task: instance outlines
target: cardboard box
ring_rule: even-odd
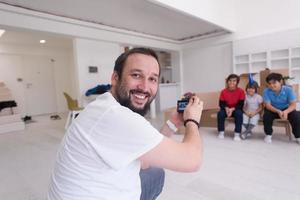
[[[219,100],[220,92],[218,91],[216,92],[210,92],[196,93],[196,94],[199,98],[200,100],[204,102],[203,108],[204,106],[203,110],[214,109],[218,109],[219,107]]]
[[[266,77],[271,73],[279,73],[283,75],[284,76],[289,76],[289,70],[286,68],[282,68],[284,69],[276,69],[270,70],[268,69],[260,71],[260,87],[258,91],[258,93],[262,95],[265,88],[269,86],[267,86]],[[299,84],[293,84],[292,87],[295,93],[297,100],[299,100],[300,99],[299,94]]]
[[[289,76],[289,70],[288,68],[285,68],[281,69],[271,69],[273,70],[267,69],[260,71],[260,87],[264,88],[267,87],[266,77],[271,73],[279,73],[283,75],[284,76]]]
[[[220,93],[219,91],[217,92],[212,92],[196,93],[196,94],[200,99],[200,100],[204,102],[202,114],[200,122],[200,127],[217,127],[217,120],[216,118],[212,118],[211,115],[217,113],[219,109],[219,97]],[[176,107],[171,108],[167,109],[166,109],[164,113],[164,120],[166,121],[170,118],[170,114],[175,111],[176,111]],[[183,126],[179,128],[178,133],[179,133],[183,134],[185,130]]]
[[[299,94],[300,96],[299,91],[299,84],[293,84],[292,87],[295,93],[297,100],[298,101],[300,101],[300,97]]]
[[[249,73],[244,73],[240,75],[240,81],[238,87],[239,87],[244,90],[245,90],[247,85],[249,82]],[[256,78],[255,76],[259,73],[251,73],[254,80]]]

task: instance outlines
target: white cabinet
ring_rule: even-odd
[[[271,65],[270,63],[271,69],[277,69],[288,68],[289,66],[289,49],[280,49],[278,50],[274,50],[270,52],[271,57],[270,55]]]
[[[163,51],[156,51],[161,68],[161,76],[160,83],[171,83],[173,82],[172,71],[173,70],[172,66],[171,57],[171,53]]]
[[[267,63],[267,52],[260,52],[256,53],[250,54],[251,58],[250,66],[250,70],[248,71],[254,72],[258,72],[265,68],[268,64]]]
[[[289,69],[289,75],[295,78],[294,83],[300,83],[300,47],[288,47],[290,48],[276,49],[272,49],[264,51],[256,52],[252,52],[247,54],[235,55],[233,57],[233,72],[237,74],[248,73],[257,73],[266,68],[273,69],[281,69],[285,68]]]
[[[290,75],[291,77],[295,77],[295,81],[293,82],[300,83],[300,47],[295,47],[290,49],[290,69],[289,67],[290,71]]]

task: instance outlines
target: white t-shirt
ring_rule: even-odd
[[[125,107],[120,105],[111,94],[108,92],[99,97],[85,108],[75,120],[69,128],[64,138],[59,151],[51,181],[47,199],[54,200],[139,200],[141,191],[139,172],[140,170],[140,164],[139,157],[152,149],[162,141],[163,137],[145,118]]]
[[[263,101],[263,100],[262,96],[256,93],[252,96],[248,95],[248,94],[246,95],[245,104],[245,109],[249,112],[254,112],[258,109],[260,105]]]

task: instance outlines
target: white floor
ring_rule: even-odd
[[[284,130],[279,127],[274,135],[272,144],[265,144],[263,141],[262,127],[257,127],[253,138],[249,140],[235,143],[232,139],[232,132],[228,132],[224,140],[220,140],[216,138],[216,130],[209,128],[201,128],[201,133],[204,139],[204,162],[202,167],[199,172],[186,174],[167,171],[164,191],[159,198],[159,200],[223,200],[227,199],[234,200],[252,200],[257,199],[270,200],[282,199],[295,200],[300,200],[300,146],[294,142],[289,142],[287,137],[284,134]],[[37,122],[26,125],[25,131],[2,134],[0,136],[0,200],[42,200],[47,190],[49,178],[58,146],[64,134],[65,115],[62,120],[50,120],[49,116],[41,116],[33,118]],[[160,115],[157,119],[152,121],[155,126],[159,126],[163,123]],[[175,134],[174,138],[180,140],[183,136]],[[227,130],[231,130],[234,128],[230,125]]]

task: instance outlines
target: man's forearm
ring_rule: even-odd
[[[266,106],[266,110],[267,109],[271,111],[271,112],[278,113],[279,109],[278,109],[274,107],[270,104],[266,104],[265,108]]]
[[[171,137],[175,131],[174,131],[165,123],[160,130],[160,133],[167,137]]]
[[[288,114],[289,113],[296,109],[296,102],[291,102],[293,103],[290,103],[289,107],[285,110]]]
[[[198,127],[195,123],[191,122],[190,122],[186,124],[186,128],[185,133],[183,140],[183,143],[188,143],[195,144],[195,146],[201,146],[201,143],[202,139],[201,139]]]
[[[201,135],[200,135],[198,126],[194,123],[193,122],[189,122],[186,124],[186,128],[184,137],[182,143],[185,144],[186,144],[186,146],[189,150],[190,155],[194,155],[192,156],[198,159],[194,161],[199,164],[201,163],[203,150],[202,139]]]

